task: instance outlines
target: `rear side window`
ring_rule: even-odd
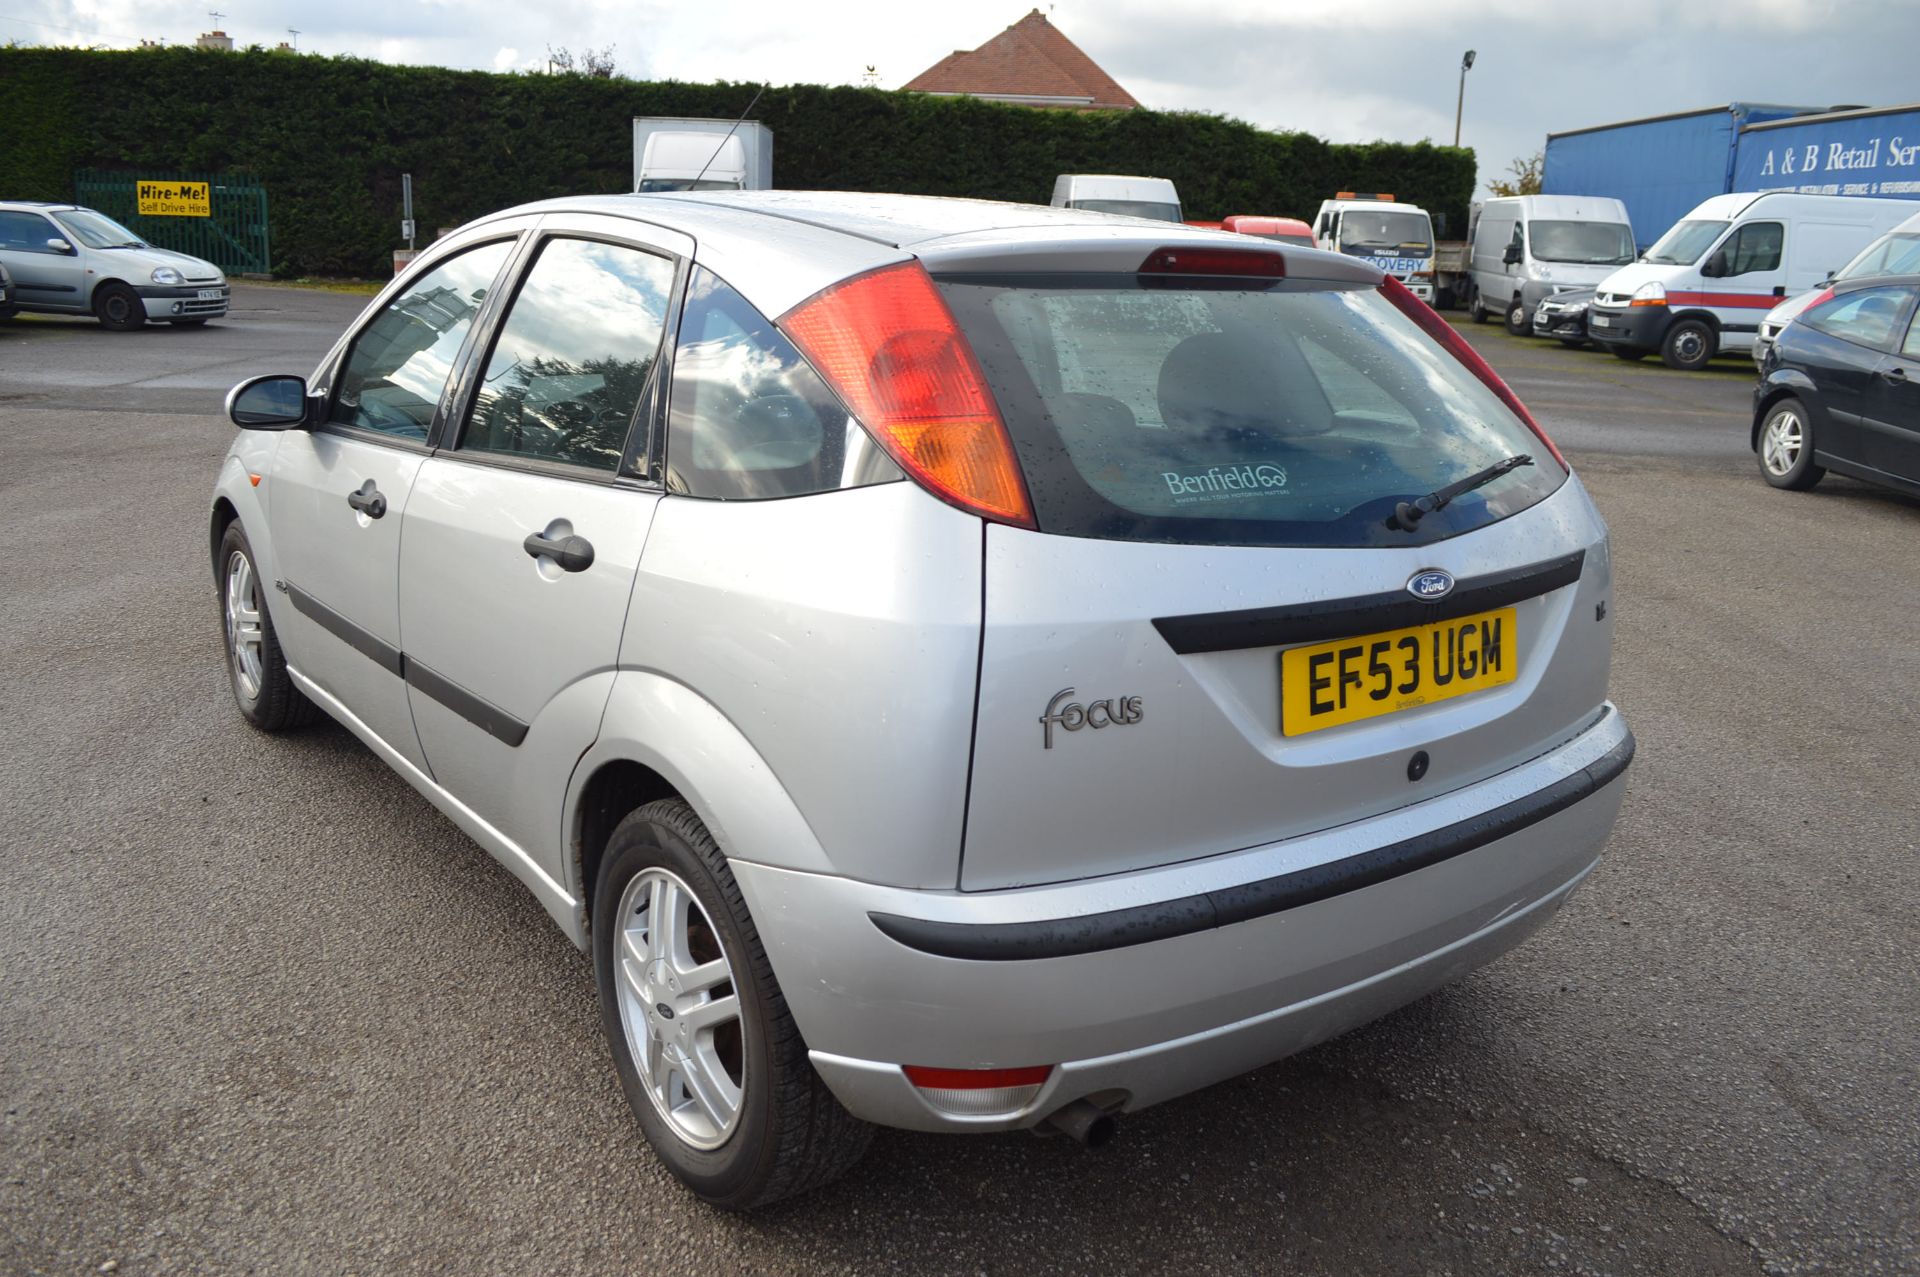
[[[554,238],[544,243],[507,313],[478,388],[460,449],[615,471],[658,351],[675,270],[670,259],[635,247],[573,238]]]
[[[1525,509],[1555,490],[1566,476],[1543,442],[1479,381],[1376,290],[1290,280],[1265,287],[1146,287],[1137,276],[944,277],[939,283],[983,364],[1019,453],[1041,530],[1068,535],[1186,543],[1323,546],[1409,545],[1455,535]],[[1524,452],[1535,461],[1453,501],[1409,533],[1387,526],[1394,507]]]
[[[776,499],[892,481],[905,477],[776,327],[729,285],[703,267],[693,269],[672,374],[666,461],[668,490],[685,495],[724,500]]]
[[[1914,295],[1912,289],[1897,287],[1865,289],[1842,296],[1812,309],[1800,317],[1799,322],[1835,337],[1865,346],[1883,348],[1889,344]]]

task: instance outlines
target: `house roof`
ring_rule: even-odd
[[[954,52],[903,86],[906,90],[1018,100],[1034,100],[1034,104],[1128,110],[1141,104],[1036,9],[975,50]]]

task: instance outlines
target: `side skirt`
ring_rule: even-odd
[[[510,871],[530,890],[571,941],[585,947],[579,902],[544,871],[528,853],[404,757],[337,699],[289,664],[288,672],[300,691],[362,740],[368,747],[470,837]]]

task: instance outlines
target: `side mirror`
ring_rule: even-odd
[[[1522,250],[1520,244],[1510,243],[1505,248],[1502,260],[1505,265],[1514,265],[1520,263],[1522,256]]]
[[[1728,260],[1723,249],[1711,255],[1702,266],[1701,274],[1706,277],[1725,277],[1728,273]]]
[[[290,375],[265,375],[241,382],[230,391],[226,400],[227,413],[235,425],[249,429],[281,430],[300,427],[308,422],[308,403],[307,388],[304,378]]]
[[[53,237],[45,241],[47,248],[52,252],[64,255],[75,255],[75,250],[70,242],[63,238]]]

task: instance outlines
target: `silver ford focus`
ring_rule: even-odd
[[[705,1200],[744,1209],[824,1183],[858,1158],[874,1123],[927,1131],[1040,1130],[1103,1143],[1120,1116],[1270,1062],[1381,1015],[1484,963],[1539,929],[1592,870],[1616,816],[1634,739],[1607,698],[1613,595],[1606,529],[1581,485],[1514,395],[1424,303],[1354,258],[1094,213],[901,196],[764,192],[563,199],[489,216],[438,242],[373,303],[312,374],[244,382],[227,400],[239,432],[217,482],[209,531],[234,698],[255,728],[280,732],[324,712],[345,725],[525,883],[570,939],[593,953],[611,1052],[638,1122],[665,1165]]]

